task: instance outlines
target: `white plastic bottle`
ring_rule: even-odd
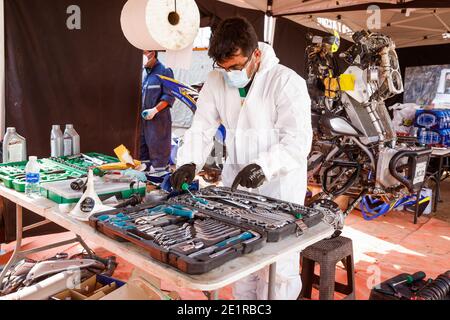
[[[50,140],[51,144],[51,157],[59,157],[63,156],[64,152],[64,137],[60,128],[60,125],[53,125],[52,128]]]
[[[67,124],[65,129],[64,136],[64,156],[67,156],[80,154],[80,137],[79,135],[74,128],[72,124]]]
[[[40,195],[40,166],[37,160],[37,157],[33,156],[30,156],[27,164],[25,168],[26,178],[25,192],[27,196],[31,197],[35,197]]]
[[[3,163],[14,162],[26,161],[27,157],[26,144],[26,139],[18,134],[14,127],[8,127],[3,140]]]

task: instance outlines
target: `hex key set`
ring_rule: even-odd
[[[231,188],[221,187],[209,187],[191,194],[184,194],[170,198],[168,203],[175,203],[198,209],[198,210],[207,212],[211,217],[249,228],[261,233],[265,234],[268,242],[276,242],[289,235],[296,234],[299,236],[307,229],[319,223],[324,217],[323,211],[316,208],[312,208],[275,199],[239,190],[232,193]]]
[[[124,209],[117,209],[98,213],[90,218],[90,225],[108,236],[119,241],[129,241],[147,250],[151,257],[189,274],[201,274],[209,271],[235,258],[261,248],[264,241],[264,236],[255,230],[213,218],[204,211],[178,204],[159,203],[148,205],[141,205]]]

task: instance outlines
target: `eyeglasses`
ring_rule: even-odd
[[[221,66],[215,60],[213,63],[213,69],[216,70],[228,72],[233,71],[240,71],[246,68],[249,64],[253,58],[253,55],[256,50],[256,48],[252,53],[247,59],[246,63],[242,66],[234,66],[230,68],[225,68]]]

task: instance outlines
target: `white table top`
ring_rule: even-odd
[[[261,249],[233,260],[207,273],[200,275],[190,275],[183,273],[176,269],[151,258],[146,251],[130,243],[124,243],[116,241],[98,232],[86,223],[70,217],[65,213],[60,212],[58,204],[45,198],[31,199],[23,194],[0,185],[0,195],[25,208],[40,215],[72,232],[79,235],[82,239],[90,241],[102,247],[128,261],[137,267],[157,278],[172,282],[179,287],[205,291],[213,291],[229,285],[275,262],[282,257],[299,251],[319,241],[332,235],[334,231],[332,227],[322,222],[306,231],[299,239],[293,235],[277,243],[266,243]]]
[[[432,156],[450,156],[450,148],[444,148],[446,149],[440,148],[432,148]]]

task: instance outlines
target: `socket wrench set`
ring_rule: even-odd
[[[116,209],[95,214],[90,219],[90,225],[109,237],[119,241],[128,241],[146,250],[152,258],[174,267],[188,274],[202,274],[220,266],[228,261],[261,248],[265,239],[263,235],[251,228],[243,227],[238,224],[213,218],[210,211],[174,203],[156,203],[136,206],[123,209]]]
[[[83,177],[87,174],[89,167],[96,166],[105,163],[118,162],[117,158],[112,157],[97,153],[89,153],[85,154],[66,157],[38,159],[38,162],[40,166],[40,177],[42,183],[48,183],[56,181],[62,181],[70,179],[77,179]],[[19,192],[25,192],[25,169],[27,162],[28,161],[14,162],[0,164],[0,179],[7,188],[14,189]]]
[[[249,228],[265,235],[268,242],[277,242],[283,238],[290,235],[295,234],[299,236],[307,229],[321,222],[324,217],[324,212],[318,208],[312,208],[275,199],[239,190],[232,192],[230,188],[222,187],[209,187],[194,192],[190,194],[184,194],[170,198],[168,202],[179,204],[207,212],[212,217],[216,219]]]

